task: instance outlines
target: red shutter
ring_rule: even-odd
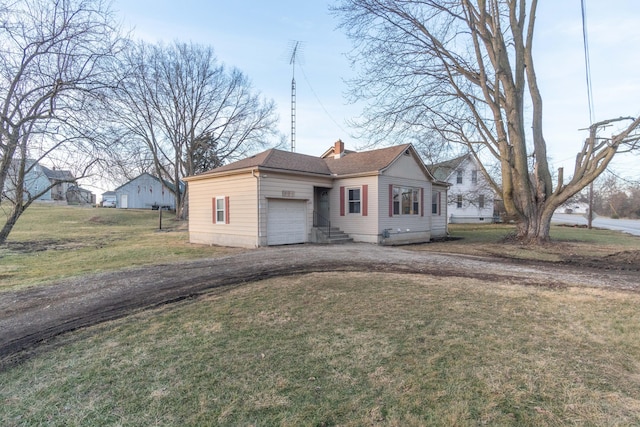
[[[389,217],[393,217],[393,185],[391,184],[389,184]]]
[[[343,186],[341,186],[339,192],[340,190],[340,216],[345,216],[345,187]]]
[[[368,216],[368,185],[363,185],[362,188],[362,216]]]
[[[212,221],[215,225],[217,217],[216,212],[216,197],[212,198]]]
[[[229,224],[230,223],[230,219],[229,200],[229,196],[226,196],[225,199],[225,224]]]
[[[421,214],[420,214],[423,218],[424,216],[424,188],[421,188],[420,191],[420,196]]]
[[[440,217],[441,213],[441,194],[443,193],[439,192],[438,193],[438,214]]]

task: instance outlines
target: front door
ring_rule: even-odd
[[[315,211],[316,209],[317,216],[315,220],[318,226],[325,226],[328,224],[330,217],[330,208],[329,193],[330,189],[326,188],[316,188],[316,206]]]

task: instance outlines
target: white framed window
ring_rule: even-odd
[[[458,194],[457,196],[456,205],[457,208],[462,208],[463,204],[463,198],[462,194]]]
[[[217,196],[212,199],[212,203],[213,217],[212,219],[214,224],[229,224],[229,196]]]
[[[224,223],[225,221],[225,210],[224,197],[216,197],[216,223]]]
[[[348,196],[348,214],[361,214],[361,188],[347,188]]]
[[[473,184],[477,184],[478,176],[478,171],[476,170],[472,170],[471,173],[471,180]]]
[[[432,214],[436,215],[440,215],[440,201],[441,195],[440,197],[441,192],[433,192],[432,195]]]
[[[393,186],[393,198],[392,202],[393,206],[393,215],[420,215],[420,188]]]
[[[480,208],[484,208],[485,206],[485,196],[482,194],[480,194],[478,198],[478,207]]]
[[[462,184],[463,182],[463,170],[457,170],[456,175],[456,183],[458,184]]]

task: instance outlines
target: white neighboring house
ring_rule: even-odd
[[[429,169],[437,180],[448,182],[450,186],[448,193],[447,208],[449,223],[490,223],[494,221],[494,203],[495,193],[486,180],[476,159],[469,153],[451,160],[432,165]]]
[[[589,210],[589,204],[582,202],[567,202],[556,209],[555,213],[574,214],[586,215]]]

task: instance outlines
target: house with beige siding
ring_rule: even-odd
[[[201,174],[185,178],[189,193],[189,236],[192,243],[247,247],[254,247],[311,242],[330,242],[337,236],[347,236],[349,240],[387,245],[427,242],[434,238],[444,237],[447,232],[447,217],[446,204],[448,183],[435,180],[411,144],[406,144],[363,152],[345,151],[343,141],[338,141],[320,157],[272,149]]]

